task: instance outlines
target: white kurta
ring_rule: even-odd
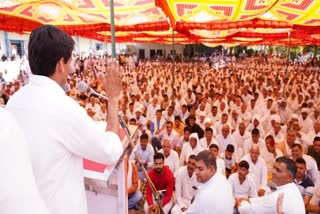
[[[2,108],[0,106],[0,116],[1,120],[0,127],[0,143],[1,147],[0,154],[0,169],[1,173],[0,180],[0,214],[17,214],[21,213],[26,214],[45,214],[49,213],[44,202],[41,198],[35,183],[35,179],[32,170],[28,149],[22,132],[12,115]]]
[[[187,170],[187,166],[180,167],[176,174],[175,188],[176,196],[176,200],[177,200],[176,204],[178,207],[177,211],[178,210],[184,207],[188,208],[190,206],[192,198],[195,196],[196,192],[195,188],[193,188],[198,186],[198,184],[195,173],[194,173],[190,178]]]
[[[180,156],[180,166],[183,166],[188,159],[190,155],[196,155],[200,152],[204,150],[199,144],[198,142],[196,146],[194,147],[196,148],[192,148],[190,144],[191,143],[187,143],[183,144],[182,150]]]
[[[240,184],[239,176],[238,173],[234,173],[229,176],[228,180],[230,183],[232,187],[233,195],[234,198],[251,198],[258,197],[257,192],[256,186],[254,181],[251,175],[247,175],[246,178],[242,184]]]
[[[276,208],[277,210],[277,201],[279,193],[284,193],[283,202],[283,213],[297,214],[301,214],[305,213],[305,208],[304,204],[303,199],[298,189],[294,183],[290,183],[277,187],[277,191],[262,197],[253,198],[249,199],[250,203],[246,201],[242,201],[238,209],[241,214],[252,214],[256,213],[273,214],[277,213]]]
[[[85,110],[74,100],[66,95],[60,86],[54,81],[46,77],[33,75],[30,80],[30,83],[21,89],[12,96],[7,105],[7,109],[13,113],[17,119],[26,137],[28,146],[31,156],[32,165],[38,188],[40,193],[51,213],[56,214],[83,214],[87,213],[85,193],[83,178],[83,158],[110,165],[115,163],[119,158],[123,150],[119,136],[112,132],[105,132],[99,128],[87,114]]]
[[[199,185],[197,195],[196,193],[195,199],[188,209],[188,210],[183,213],[187,214],[210,214],[215,213],[228,214],[232,214],[233,212],[234,201],[233,199],[231,185],[224,176],[217,172],[216,174],[210,178],[207,182]]]
[[[169,156],[167,157],[165,156],[164,164],[168,166],[174,175],[175,175],[178,170],[180,166],[179,156],[177,152],[171,149],[170,152]],[[157,152],[164,154],[163,151],[163,149],[161,149]]]
[[[267,167],[265,161],[260,157],[258,157],[258,159],[256,163],[252,163],[254,162],[252,161],[249,153],[242,158],[242,160],[246,160],[249,164],[249,171],[255,182],[257,188],[257,192],[259,189],[263,189],[266,190],[267,188],[268,175],[267,174]]]

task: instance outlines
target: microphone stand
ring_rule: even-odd
[[[131,138],[131,134],[123,118],[119,112],[118,116],[119,118],[119,122],[121,126],[125,132],[126,136],[128,140],[128,142],[124,149],[122,154],[121,155],[119,159],[115,165],[112,169],[109,178],[107,182],[109,183],[111,179],[112,175],[112,174],[116,173],[121,163],[127,154],[129,156],[132,150],[133,145],[134,145]]]
[[[119,112],[119,121],[121,126],[124,130],[129,142],[126,146],[123,152],[118,161],[114,167],[111,173],[115,173],[118,169],[125,156],[127,155],[129,156],[132,150],[133,145],[134,145],[131,138],[131,134],[123,118]],[[140,164],[142,168],[143,172],[147,179],[147,181],[150,186],[156,202],[158,205],[159,209],[155,211],[159,214],[164,214],[163,208],[162,206],[161,197],[150,178],[146,170],[143,165],[143,164],[140,163]],[[108,182],[109,182],[110,178],[111,177],[110,175]]]

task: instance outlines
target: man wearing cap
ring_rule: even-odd
[[[206,113],[203,111],[201,111],[198,116],[197,122],[200,127],[204,130],[205,128],[205,122],[204,122],[206,117]]]
[[[200,146],[198,134],[197,133],[193,133],[190,135],[189,142],[184,144],[183,144],[181,153],[180,158],[180,166],[184,166],[187,160],[187,156],[188,157],[191,155],[196,155],[203,150],[205,150]]]
[[[138,128],[142,131],[147,129],[146,126],[147,121],[145,117],[142,114],[142,109],[140,108],[136,108],[135,111],[135,118],[137,122]]]

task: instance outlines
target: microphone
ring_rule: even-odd
[[[103,95],[102,95],[91,88],[87,86],[87,85],[84,81],[80,81],[77,86],[77,87],[80,92],[84,92],[95,95],[100,98],[102,98],[106,100],[108,100],[108,97]]]

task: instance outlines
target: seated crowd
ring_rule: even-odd
[[[228,179],[231,186],[234,202],[234,213],[238,213],[239,199],[260,197],[271,194],[278,186],[271,180],[277,158],[284,156],[294,160],[297,170],[294,181],[300,192],[308,213],[320,213],[320,176],[319,172],[320,162],[320,101],[319,68],[309,65],[291,64],[287,67],[285,58],[275,57],[265,59],[253,57],[230,61],[230,66],[217,69],[204,62],[188,63],[180,62],[175,64],[175,83],[172,82],[172,63],[147,61],[133,64],[129,61],[124,71],[123,88],[120,101],[121,107],[120,113],[128,124],[137,126],[138,130],[133,138],[135,144],[128,165],[128,177],[129,209],[144,207],[146,214],[158,206],[153,195],[152,187],[146,182],[145,169],[160,194],[164,213],[182,213],[188,210],[200,184],[195,175],[197,170],[195,164],[198,154],[206,150],[212,153],[216,162],[216,171]],[[81,80],[100,93],[102,89],[98,76],[102,65],[100,58],[89,58],[83,61],[78,58],[75,62],[75,73],[70,75],[65,91],[85,108],[92,119],[98,121],[105,121],[107,117],[107,101],[78,90],[77,85]],[[17,81],[2,85],[0,102],[3,106],[9,98],[22,84]],[[138,186],[146,186],[145,194],[140,194]]]

